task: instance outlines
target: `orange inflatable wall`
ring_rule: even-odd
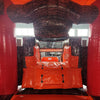
[[[23,69],[24,71],[23,78],[23,82],[22,87],[25,88],[43,89],[62,89],[60,88],[64,89],[75,88],[80,88],[82,87],[82,83],[81,70],[82,69],[78,68],[78,56],[72,56],[71,53],[71,47],[69,46],[65,46],[63,52],[63,60],[62,62],[57,59],[55,59],[55,58],[50,61],[47,59],[50,57],[42,58],[41,60],[40,54],[40,50],[39,46],[35,46],[34,48],[35,52],[34,51],[34,56],[26,57],[25,58],[27,68]]]

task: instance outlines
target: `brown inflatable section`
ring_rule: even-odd
[[[3,0],[0,0],[0,15],[3,14],[4,10],[4,4]]]
[[[82,23],[91,23],[95,20],[98,15],[99,12],[97,7],[92,5],[90,6],[83,6],[78,4],[71,1],[66,0],[34,0],[24,5],[12,5],[8,7],[7,11],[8,15],[13,22],[33,23],[35,31],[36,38],[40,39],[47,38],[61,38],[68,37],[68,34],[67,34],[69,30],[72,26],[73,23],[79,24]]]

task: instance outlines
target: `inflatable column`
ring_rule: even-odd
[[[4,10],[4,14],[2,15],[0,15],[0,95],[10,95],[14,93],[17,89],[17,54],[16,41],[14,37],[14,24],[8,17],[6,13],[6,11],[7,5],[8,7],[11,2],[8,0],[4,0],[5,9]]]
[[[100,96],[100,0],[97,0],[95,3],[95,4],[99,9],[99,15],[97,19],[90,25],[91,32],[91,36],[89,40],[88,55],[88,60],[87,75],[87,81],[88,89],[88,93],[93,96]]]

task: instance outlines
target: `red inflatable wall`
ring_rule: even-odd
[[[17,56],[16,41],[14,37],[14,24],[8,17],[6,13],[6,8],[9,3],[8,1],[10,0],[4,0],[8,2],[6,3],[5,4],[5,10],[4,15],[0,15],[0,95],[8,95],[12,94],[16,91],[17,87]]]
[[[89,94],[95,96],[100,96],[100,13],[98,17],[91,25],[91,27],[90,25],[92,35],[89,42],[88,53],[88,65],[87,72],[87,76],[88,80],[87,78],[88,92]],[[100,11],[100,0],[97,0],[95,3],[95,4],[99,9],[99,13]]]

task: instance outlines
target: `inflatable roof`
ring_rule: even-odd
[[[33,23],[34,27],[35,33],[36,38],[40,40],[44,40],[46,38],[58,40],[59,38],[64,39],[68,38],[68,32],[69,30],[72,26],[72,24],[90,23],[92,23],[97,17],[99,13],[97,6],[91,5],[95,0],[10,0],[14,3],[9,6],[9,8],[7,5],[7,13],[9,17],[13,22],[26,23]],[[5,3],[9,1],[5,0]]]
[[[97,0],[71,0],[72,1],[81,5],[90,5]],[[31,1],[33,0],[12,0],[11,1],[15,4],[21,4],[22,5],[27,3]],[[66,0],[63,0],[62,1],[62,2],[65,1]],[[66,1],[70,1],[68,0],[67,0]],[[32,1],[36,1],[34,0]],[[45,1],[47,0],[43,0]]]

